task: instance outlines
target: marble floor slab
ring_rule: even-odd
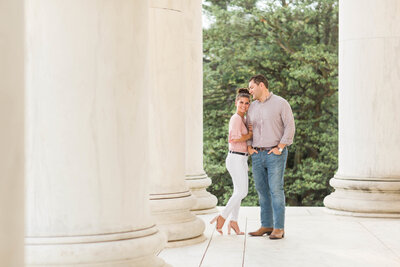
[[[178,248],[167,248],[160,252],[159,256],[172,266],[179,267],[252,267],[265,266],[294,267],[299,266],[370,267],[380,266],[395,267],[400,267],[400,220],[394,219],[348,217],[327,214],[322,207],[287,207],[286,214],[285,239],[280,240],[271,240],[267,237],[252,237],[246,234],[260,227],[259,216],[259,207],[241,207],[239,225],[246,235],[238,236],[234,234],[228,235],[225,227],[223,236],[214,230],[215,226],[208,223],[216,214],[197,216],[205,221],[206,225],[205,235],[208,239],[200,244]]]

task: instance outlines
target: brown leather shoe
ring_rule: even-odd
[[[268,237],[272,240],[275,240],[284,238],[284,229],[273,229],[273,230],[270,236]]]
[[[254,236],[263,236],[265,234],[270,235],[272,233],[273,229],[274,228],[263,227],[261,226],[258,230],[253,232],[249,232],[249,235]]]

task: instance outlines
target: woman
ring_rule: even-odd
[[[236,101],[235,99],[236,113],[231,118],[229,124],[229,152],[226,161],[226,167],[232,178],[234,189],[233,193],[222,213],[214,218],[210,223],[216,222],[216,230],[222,235],[222,228],[229,215],[232,215],[228,225],[228,234],[230,234],[230,230],[233,229],[237,235],[242,235],[237,222],[241,201],[248,193],[248,166],[247,162],[248,158],[246,141],[252,137],[252,128],[249,124],[249,131],[246,127],[245,120],[245,115],[250,105],[250,95],[248,89],[244,88],[240,88],[237,92]]]

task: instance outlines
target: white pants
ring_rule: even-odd
[[[243,155],[228,153],[226,160],[226,167],[231,176],[233,183],[234,189],[233,193],[228,202],[225,208],[221,214],[226,220],[231,213],[231,220],[236,221],[238,220],[239,211],[242,199],[247,196],[248,190],[248,162],[247,164],[248,156]]]

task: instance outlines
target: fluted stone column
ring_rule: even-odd
[[[192,208],[192,212],[199,214],[203,214],[217,212],[216,206],[217,202],[217,198],[205,190],[211,184],[211,180],[204,171],[203,164],[203,100],[203,75],[202,64],[203,60],[202,45],[202,0],[191,0],[183,2],[184,24],[184,66],[183,85],[185,92],[185,127],[186,133],[185,138],[186,142],[185,151],[186,180],[192,193],[196,200],[195,204]]]
[[[1,128],[0,133],[0,266],[15,267],[22,267],[24,263],[24,5],[22,0],[16,0],[10,1],[4,0],[0,0],[0,124]]]
[[[26,191],[27,222],[26,252],[28,266],[51,266],[166,266],[163,260],[155,256],[163,247],[166,242],[164,235],[157,229],[151,216],[148,198],[148,173],[149,165],[147,149],[148,139],[147,93],[145,89],[148,78],[148,5],[146,1],[125,1],[35,0],[26,2],[27,52],[27,183]]]
[[[325,198],[324,203],[331,213],[339,214],[374,217],[400,217],[400,89],[400,2],[396,0],[354,0],[340,2],[339,47],[339,168],[334,178],[329,183],[335,188],[335,192]]]
[[[152,211],[159,227],[166,235],[169,241],[168,246],[179,246],[204,241],[203,232],[205,228],[204,222],[190,212],[195,202],[187,185],[185,179],[185,90],[183,86],[184,74],[183,57],[184,45],[183,38],[184,30],[181,0],[161,1],[151,0],[150,20],[151,74],[146,87],[149,91],[150,104],[149,108],[150,124],[150,157],[151,167],[150,172],[151,188],[150,195]]]

